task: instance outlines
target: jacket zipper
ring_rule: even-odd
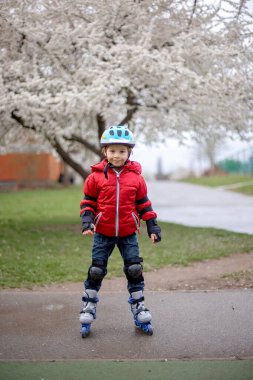
[[[120,189],[120,185],[119,178],[122,171],[118,172],[115,170],[114,170],[116,174],[116,212],[115,229],[115,236],[118,237],[119,227],[119,201]]]

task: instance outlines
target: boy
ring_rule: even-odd
[[[85,288],[83,299],[84,304],[80,314],[81,330],[82,338],[89,333],[90,325],[96,317],[96,304],[98,300],[97,294],[101,286],[102,281],[107,273],[108,260],[115,246],[118,247],[124,262],[124,272],[128,282],[128,290],[130,294],[129,301],[133,315],[135,324],[148,334],[152,335],[151,315],[149,311],[144,305],[144,299],[143,295],[144,283],[141,264],[143,260],[139,255],[139,249],[136,234],[140,225],[140,218],[146,221],[148,234],[153,243],[159,242],[161,238],[161,230],[156,221],[157,216],[153,209],[150,201],[147,196],[147,189],[145,181],[141,174],[141,167],[139,163],[128,160],[135,143],[131,132],[126,126],[112,126],[103,133],[100,141],[105,159],[99,163],[91,167],[92,172],[87,178],[84,185],[84,198],[80,204],[81,208],[82,232],[84,236],[94,235],[92,254],[92,263],[88,270],[88,275],[84,284]]]

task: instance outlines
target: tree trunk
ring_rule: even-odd
[[[75,172],[78,173],[84,180],[89,174],[89,172],[83,169],[83,167],[77,163],[77,162],[72,159],[68,152],[65,151],[59,142],[56,137],[51,141],[49,139],[49,141],[64,162],[74,169]]]

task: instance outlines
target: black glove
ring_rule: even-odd
[[[94,216],[93,212],[89,211],[85,211],[81,216],[82,226],[82,232],[86,231],[87,230],[94,230],[94,223],[93,225],[94,220]]]
[[[155,242],[160,242],[161,240],[161,229],[158,225],[156,219],[151,219],[146,221],[147,229],[147,231],[150,238],[151,236],[151,234],[155,234],[156,236]]]

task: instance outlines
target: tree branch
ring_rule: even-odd
[[[90,143],[86,140],[79,136],[74,134],[73,133],[70,137],[64,136],[63,137],[64,139],[68,141],[77,142],[83,145],[83,146],[97,155],[100,156],[100,152],[99,148],[98,148],[94,145]]]
[[[245,2],[245,0],[240,0],[240,3],[238,11],[237,18],[238,19],[241,13],[241,11]]]
[[[122,125],[126,124],[131,120],[133,116],[138,110],[139,104],[136,97],[132,91],[130,90],[132,89],[127,89],[127,97],[126,104],[132,107],[130,108],[128,108],[126,116],[124,117],[118,125]]]
[[[62,146],[59,141],[56,137],[52,137],[46,134],[46,138],[51,145],[56,151],[62,159],[65,162],[77,172],[84,180],[89,174],[89,172],[88,172],[82,168],[82,166],[72,159],[70,155]],[[11,112],[11,117],[15,120],[24,128],[32,130],[38,133],[35,126],[30,126],[26,124],[24,120],[21,116],[17,115],[18,110],[16,109]]]
[[[97,122],[98,126],[98,138],[100,142],[100,140],[102,135],[106,127],[106,123],[102,115],[101,114],[97,114],[96,117]]]
[[[17,114],[15,113],[19,111],[16,109],[11,112],[11,118],[15,120],[23,127],[27,129],[29,129],[35,131],[36,131],[36,130],[35,126],[31,126],[27,125],[26,124],[23,118],[22,117],[17,115]]]
[[[127,114],[121,121],[118,125],[123,125],[128,123],[132,118],[134,114],[138,109],[138,107],[136,106],[132,108],[127,110]]]
[[[196,12],[197,0],[194,0],[194,2],[191,15],[188,25],[188,29],[189,29],[192,23],[195,12]]]

